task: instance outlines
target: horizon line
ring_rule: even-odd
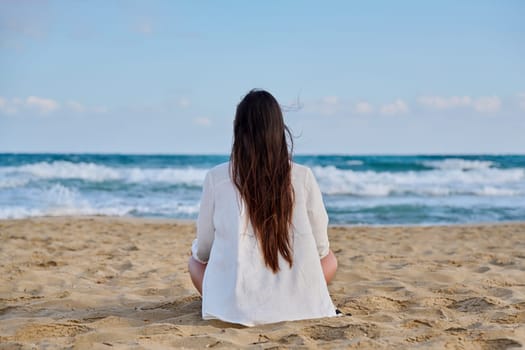
[[[521,153],[517,152],[490,152],[486,153],[462,152],[452,152],[448,153],[440,152],[405,153],[401,152],[397,153],[378,153],[374,152],[368,153],[354,153],[332,152],[324,152],[316,153],[303,152],[299,153],[292,153],[292,156],[377,156],[525,156],[525,152]],[[52,151],[38,152],[26,152],[0,151],[0,155],[105,155],[140,156],[230,156],[230,153],[204,153],[206,152],[198,153],[179,153],[157,152],[146,152],[142,153],[132,152],[56,152]]]

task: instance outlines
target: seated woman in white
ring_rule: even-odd
[[[189,261],[189,272],[195,286],[202,295],[202,318],[207,319],[216,319],[248,326],[283,321],[335,316],[336,310],[328,292],[327,283],[334,277],[338,262],[329,247],[327,232],[328,219],[319,187],[310,169],[292,162],[286,135],[291,136],[284,122],[280,106],[272,95],[266,91],[251,90],[238,105],[234,123],[234,140],[230,162],[219,165],[209,171],[205,179],[197,225],[197,237],[193,242],[192,255]]]

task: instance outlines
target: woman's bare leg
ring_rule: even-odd
[[[327,285],[332,280],[335,275],[338,265],[337,260],[335,256],[331,250],[330,250],[328,255],[321,259],[321,264],[322,268],[325,278]]]
[[[200,262],[196,260],[191,256],[188,262],[188,269],[193,283],[198,292],[202,295],[202,284],[205,270],[207,265]]]

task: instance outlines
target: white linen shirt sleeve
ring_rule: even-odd
[[[323,258],[329,254],[328,225],[328,216],[324,205],[321,191],[315,178],[311,170],[308,167],[306,177],[307,209],[308,216],[316,244],[318,253],[320,258]]]
[[[208,172],[204,181],[199,213],[197,221],[197,237],[192,244],[192,254],[193,258],[202,263],[206,263],[208,262],[211,249],[214,239],[215,229],[213,222],[214,204],[214,195],[213,184],[210,173]]]

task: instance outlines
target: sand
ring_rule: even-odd
[[[280,323],[248,328],[216,321],[203,321],[200,316],[201,300],[191,285],[186,265],[194,229],[193,222],[97,217],[58,217],[0,221],[0,348],[28,349],[39,348],[109,349],[222,348],[276,349],[281,348],[365,348],[506,349],[525,345],[525,223],[465,226],[411,227],[330,227],[331,246],[339,260],[339,271],[329,287],[334,302],[346,315],[341,317]]]

